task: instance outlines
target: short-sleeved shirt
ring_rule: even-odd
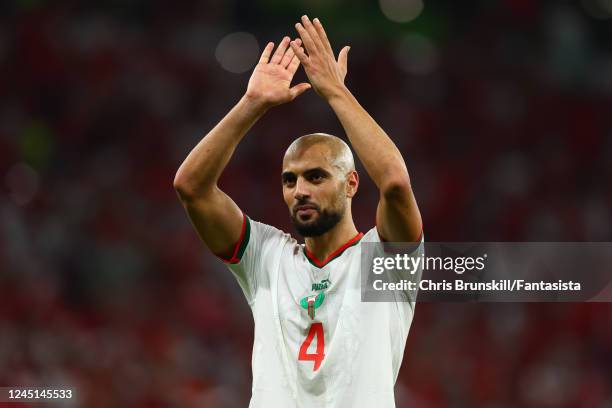
[[[335,408],[394,407],[394,386],[403,357],[405,344],[414,313],[415,299],[403,302],[379,302],[367,303],[361,301],[361,256],[363,243],[381,243],[375,226],[365,234],[358,234],[324,260],[319,261],[301,244],[284,232],[271,226],[251,220],[244,215],[242,234],[233,255],[226,263],[238,281],[252,310],[255,324],[255,332],[252,359],[253,378],[251,408],[331,407]],[[423,251],[423,235],[416,251]]]

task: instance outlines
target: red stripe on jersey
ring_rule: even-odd
[[[308,259],[316,266],[320,268],[324,266],[332,260],[338,256],[345,250],[349,247],[355,244],[362,238],[364,234],[360,232],[355,236],[335,251],[329,255],[326,259],[322,261],[318,260],[314,254],[305,246],[305,253]]]
[[[247,223],[247,218],[245,214],[243,212],[243,220],[240,238],[239,239],[235,245],[232,256],[228,259],[221,256],[217,256],[225,262],[233,264],[239,262],[240,260],[238,257],[238,253],[241,246],[244,240],[245,236],[246,229]]]

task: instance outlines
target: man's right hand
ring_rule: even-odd
[[[217,186],[218,180],[240,141],[246,133],[269,107],[291,101],[311,86],[307,82],[290,87],[294,75],[300,64],[292,48],[288,48],[289,38],[285,37],[272,56],[274,44],[270,43],[266,46],[249,82],[246,94],[218,124],[193,148],[176,173],[174,181],[174,187],[196,230],[201,238],[214,254],[229,259],[235,254],[236,244],[241,236],[244,219],[243,213],[233,200]]]
[[[251,101],[264,108],[267,108],[289,102],[311,87],[309,83],[303,83],[290,87],[292,79],[300,64],[299,60],[295,55],[291,47],[288,47],[290,41],[290,37],[284,37],[272,56],[274,45],[273,42],[268,43],[264,50],[258,63],[253,72],[248,84],[247,91],[245,96]]]

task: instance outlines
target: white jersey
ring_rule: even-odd
[[[359,234],[323,261],[316,260],[305,248],[289,235],[271,226],[250,220],[245,215],[242,237],[227,265],[236,277],[252,310],[255,324],[255,332],[252,359],[253,381],[250,408],[336,407],[394,407],[394,386],[402,360],[405,344],[414,313],[415,302],[361,302],[361,262],[362,242],[381,242],[375,227],[364,234]],[[423,249],[422,239],[418,251]]]

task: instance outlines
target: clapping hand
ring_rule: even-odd
[[[291,83],[295,73],[300,65],[300,60],[295,56],[294,49],[304,51],[299,40],[294,41],[292,47],[288,47],[290,41],[290,37],[284,37],[276,49],[273,55],[274,43],[272,42],[268,43],[263,52],[258,63],[253,72],[248,84],[246,95],[248,98],[267,108],[285,103],[291,101],[311,87],[309,83],[301,83],[291,87]]]

